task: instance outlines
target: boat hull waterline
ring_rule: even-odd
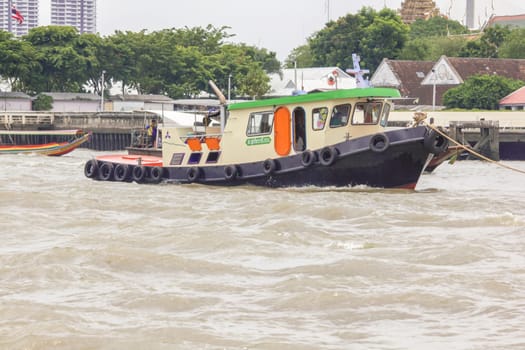
[[[443,151],[433,149],[435,135],[425,126],[386,131],[372,135],[347,140],[315,150],[307,150],[301,153],[288,156],[240,164],[193,166],[163,166],[161,157],[138,155],[103,156],[87,161],[84,171],[86,176],[95,180],[147,183],[167,182],[184,184],[195,183],[219,186],[253,185],[269,187],[293,187],[314,186],[325,187],[330,186],[341,187],[362,185],[372,187],[414,189],[425,167],[434,154]]]

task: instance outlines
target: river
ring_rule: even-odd
[[[486,162],[464,161],[442,165],[435,172],[422,177],[415,191],[342,188],[265,189],[250,187],[226,188],[171,184],[149,185],[93,181],[84,177],[83,165],[98,152],[81,149],[60,158],[18,155],[1,156],[0,179],[0,235],[0,349],[272,349],[525,349],[525,175]],[[510,166],[525,170],[525,162],[505,162]]]

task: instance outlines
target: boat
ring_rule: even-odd
[[[440,153],[434,156],[429,163],[425,168],[425,173],[431,173],[438,167],[446,161],[452,163],[465,151],[465,147],[463,147],[456,145],[452,145],[454,146],[449,146],[447,150]]]
[[[0,154],[37,154],[49,156],[61,156],[71,152],[87,141],[89,141],[90,133],[75,128],[75,130],[39,130],[35,131],[21,130],[0,130]]]
[[[325,91],[268,99],[228,104],[224,96],[210,80],[211,85],[221,102],[218,126],[206,126],[166,127],[160,128],[162,155],[119,154],[99,156],[87,161],[84,167],[84,176],[96,180],[147,183],[164,182],[186,184],[194,183],[219,186],[253,185],[270,187],[331,186],[337,187],[362,185],[372,187],[414,189],[425,168],[434,156],[446,152],[449,141],[430,127],[423,125],[398,128],[387,127],[388,116],[393,107],[392,100],[400,96],[398,89],[369,87],[350,89]]]

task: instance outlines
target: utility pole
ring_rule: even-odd
[[[326,6],[327,10],[327,23],[330,22],[330,0],[327,0]]]
[[[104,84],[105,86],[104,76],[106,72],[107,71],[103,70],[101,76],[101,100],[100,111],[103,112],[104,110]]]

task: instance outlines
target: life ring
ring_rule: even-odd
[[[302,152],[301,157],[301,162],[304,167],[308,167],[312,165],[315,162],[316,158],[316,153],[310,150],[305,150],[307,151]]]
[[[162,179],[163,175],[163,168],[159,166],[155,166],[150,169],[148,179],[151,181],[155,183],[159,183]]]
[[[114,169],[114,179],[117,181],[125,181],[129,179],[130,173],[130,168],[128,165],[124,164],[117,164]]]
[[[144,166],[134,166],[132,170],[132,178],[135,182],[139,183],[143,182],[144,179],[146,174],[146,170]]]
[[[449,145],[449,140],[435,130],[433,129],[424,137],[424,147],[431,153],[435,155],[439,154],[447,150]]]
[[[265,175],[270,175],[274,173],[277,167],[276,162],[275,160],[271,159],[266,159],[263,163],[263,170]]]
[[[235,180],[238,174],[238,170],[237,166],[233,165],[229,165],[224,168],[224,175],[226,180]]]
[[[98,165],[97,161],[94,159],[90,159],[92,160],[87,161],[84,167],[84,173],[86,177],[90,178],[94,178],[97,176],[99,168]]]
[[[187,174],[187,178],[189,182],[193,182],[197,180],[199,178],[200,174],[200,168],[196,167],[192,167],[188,169]]]
[[[319,154],[320,161],[322,165],[327,166],[328,166],[332,165],[335,161],[338,155],[338,152],[336,148],[331,146],[327,146],[322,149]]]
[[[107,181],[112,179],[113,175],[114,165],[110,163],[105,162],[100,166],[99,173],[99,178],[104,181]]]
[[[374,135],[373,135],[371,139],[370,138],[369,146],[372,151],[377,153],[381,153],[387,150],[388,148],[390,143],[389,139],[387,135],[383,133],[378,133]]]

